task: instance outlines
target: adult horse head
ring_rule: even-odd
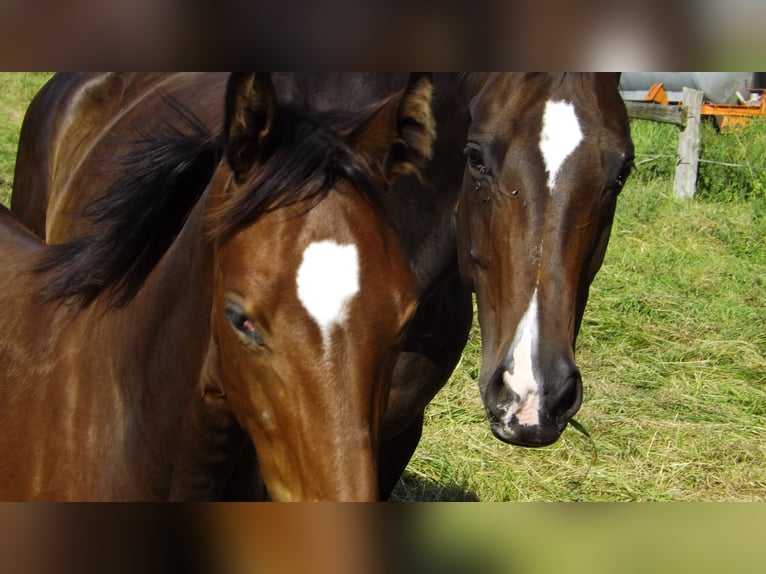
[[[575,342],[587,300],[590,285],[602,263],[609,238],[617,197],[633,164],[633,150],[625,108],[617,89],[618,77],[608,74],[492,74],[485,78],[470,105],[472,119],[465,150],[467,161],[457,215],[459,263],[463,280],[475,290],[482,337],[482,364],[479,385],[493,433],[502,441],[525,446],[542,446],[554,443],[581,405],[583,390],[581,376],[574,359]]]

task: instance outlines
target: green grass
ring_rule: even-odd
[[[636,121],[632,125],[638,158],[640,165],[621,196],[607,259],[594,284],[578,344],[578,363],[584,376],[585,398],[577,419],[591,434],[593,441],[569,427],[554,446],[533,450],[502,444],[491,436],[477,391],[481,340],[476,328],[452,380],[429,406],[423,439],[395,495],[401,500],[555,500],[560,501],[685,500],[766,500],[766,206],[765,189],[766,125],[760,121],[743,134],[721,135],[708,125],[703,128],[702,159],[746,165],[738,168],[703,162],[697,199],[683,203],[671,198],[677,128]],[[7,206],[18,134],[26,104],[48,75],[0,74],[0,200]]]
[[[31,72],[29,73],[0,73],[0,204],[9,205],[13,179],[13,172],[21,125],[26,108],[34,95],[45,82],[50,78],[51,74],[43,72]]]
[[[766,138],[764,134],[764,120],[757,120],[740,130],[718,131],[713,118],[705,118],[702,123],[700,137],[700,155],[701,161],[699,165],[696,198],[721,202],[729,202],[744,199],[763,200],[766,196]],[[633,123],[633,136],[635,141],[640,143],[637,153],[638,170],[632,178],[643,184],[650,184],[659,180],[672,180],[675,170],[675,159],[679,130],[675,126],[643,121]]]

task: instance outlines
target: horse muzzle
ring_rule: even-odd
[[[483,392],[483,400],[493,434],[500,440],[510,444],[527,447],[543,447],[554,443],[559,437],[582,403],[582,383],[579,371],[570,361],[562,361],[559,367],[546,377],[514,377],[512,366],[505,362],[498,367]]]

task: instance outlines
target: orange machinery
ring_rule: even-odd
[[[759,100],[739,105],[717,104],[703,102],[700,115],[715,117],[721,130],[736,129],[746,126],[754,117],[766,117],[766,94],[761,90]],[[667,105],[671,104],[662,83],[652,84],[643,101]]]

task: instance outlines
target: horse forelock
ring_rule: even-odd
[[[358,114],[337,113],[313,115],[293,107],[279,108],[278,126],[276,135],[278,139],[273,152],[265,161],[257,164],[246,179],[223,192],[225,196],[220,206],[208,215],[208,226],[211,237],[222,242],[253,223],[266,214],[283,207],[304,202],[308,211],[339,185],[339,180],[347,180],[368,202],[379,203],[379,177],[356,154],[339,133],[347,133],[364,121],[368,113]]]

